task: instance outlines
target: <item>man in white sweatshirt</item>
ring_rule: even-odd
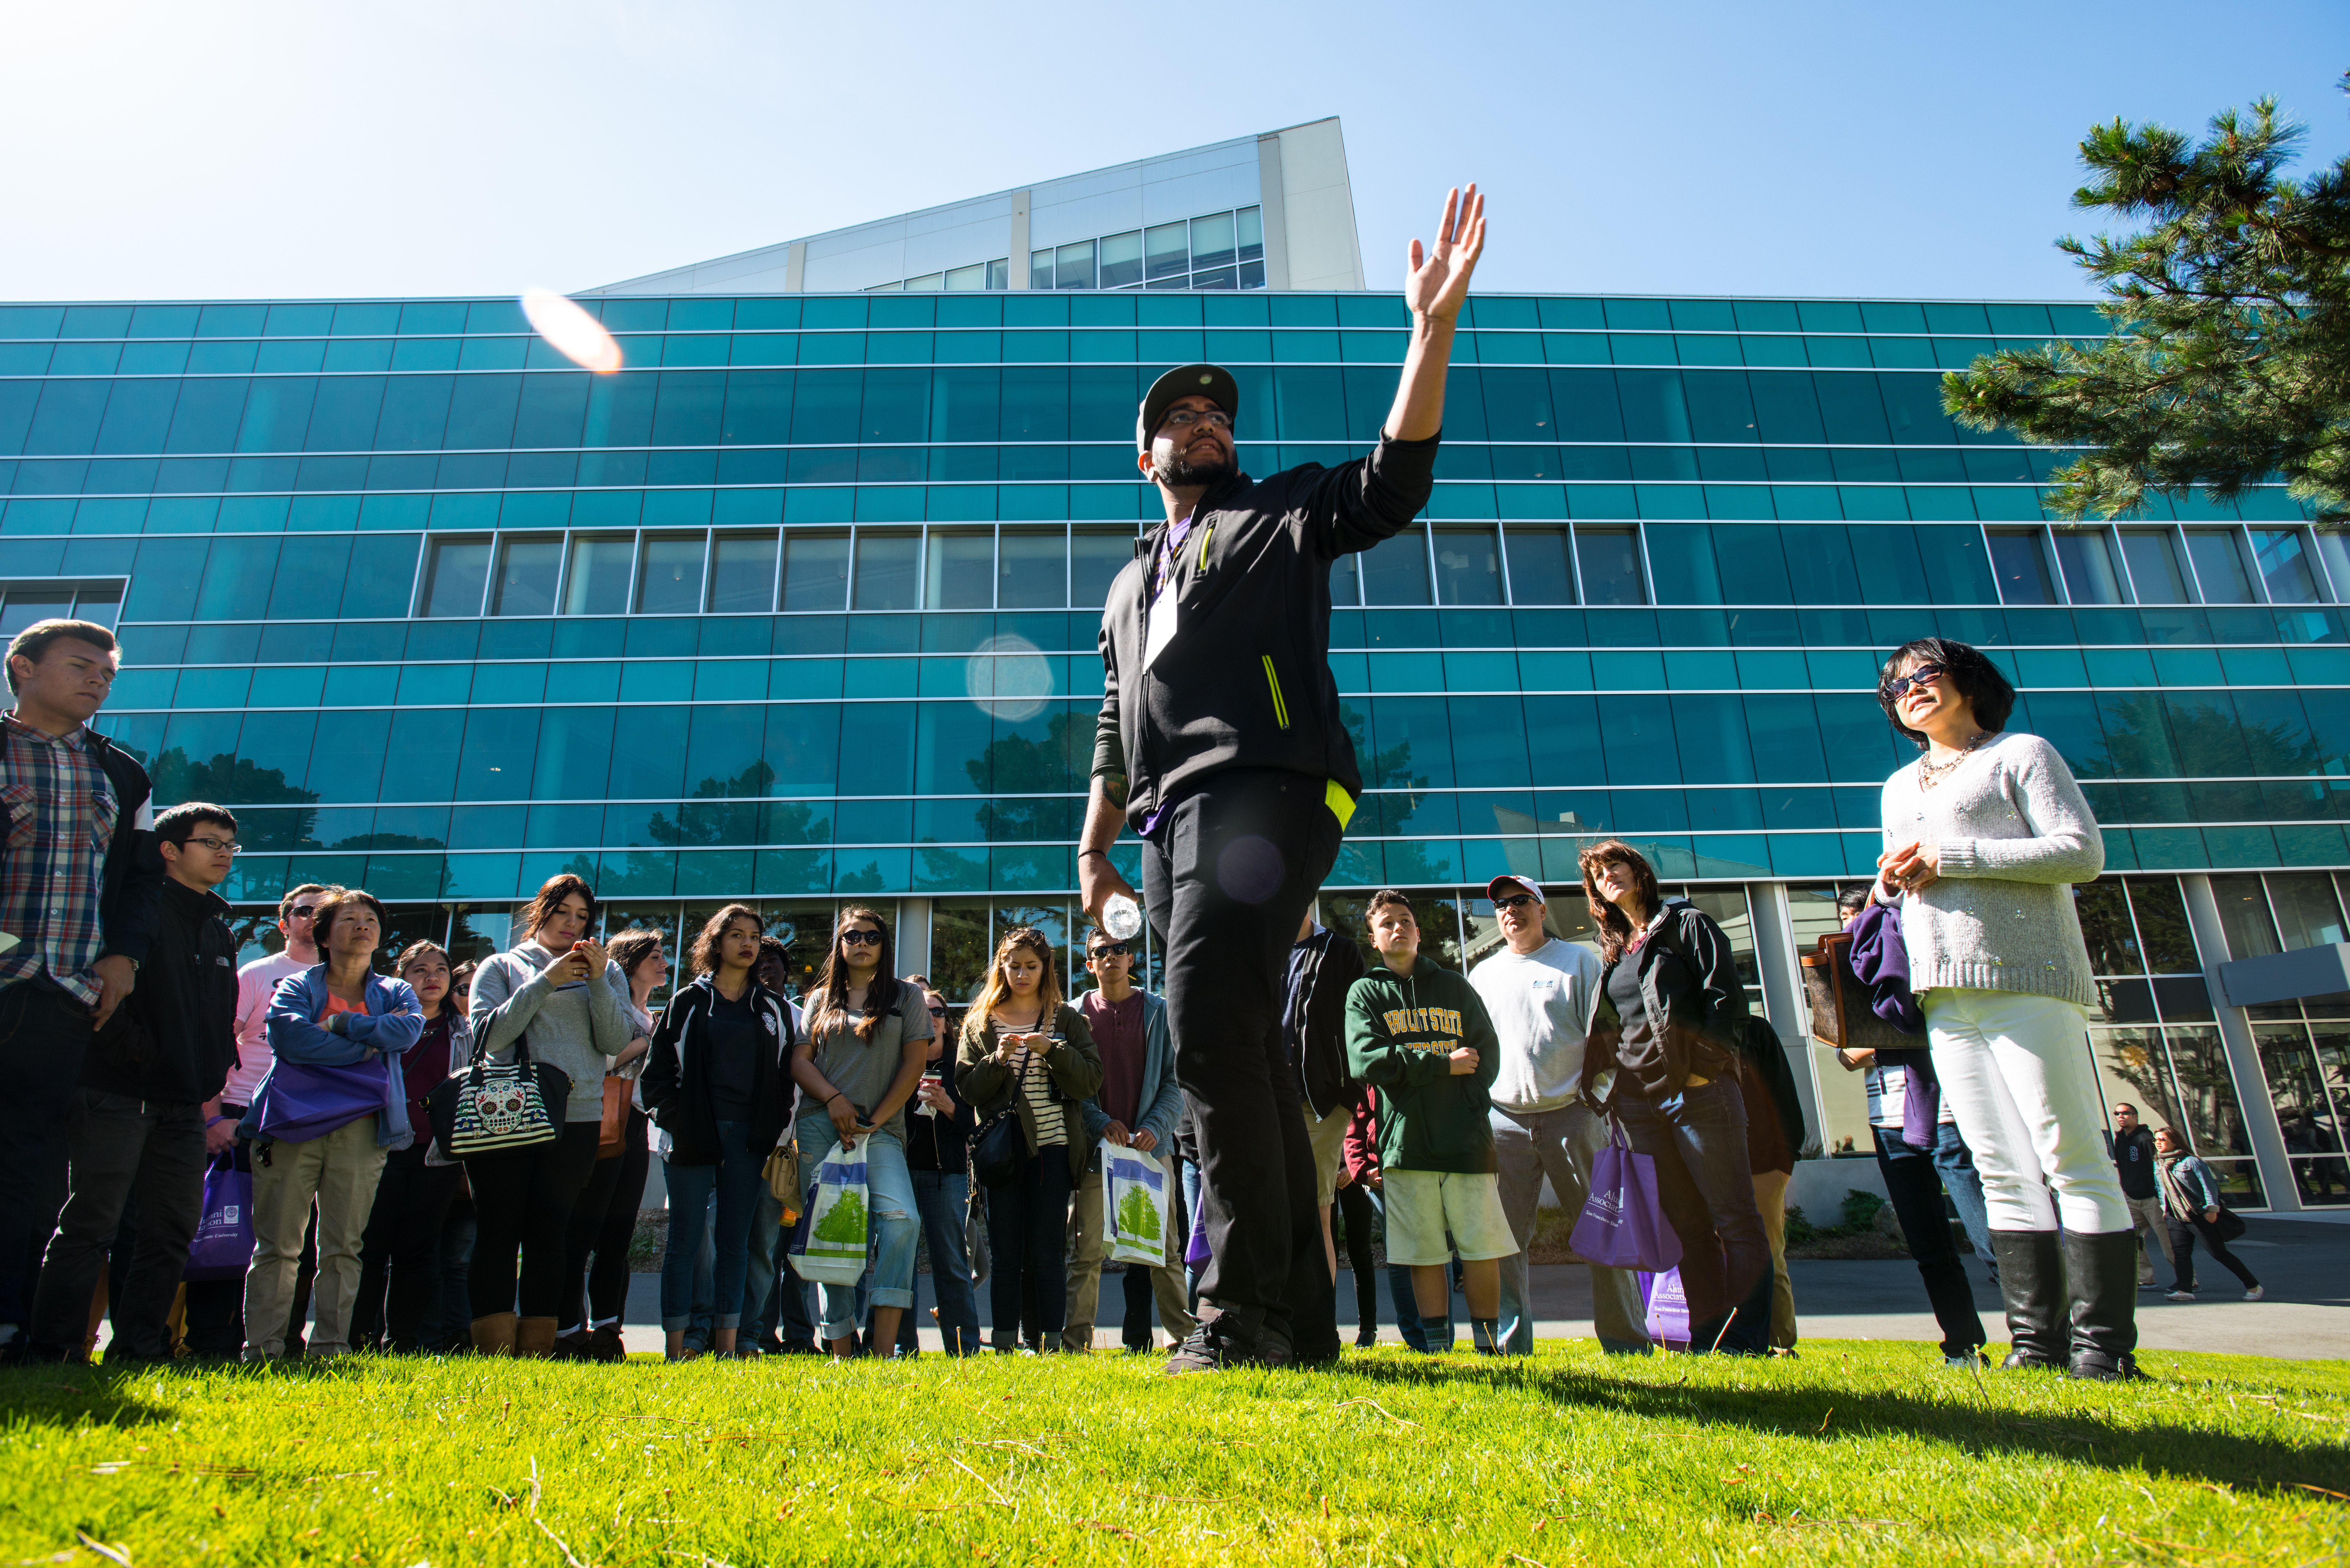
[[[1491,1113],[1503,1205],[1520,1251],[1502,1262],[1500,1330],[1507,1354],[1531,1355],[1534,1344],[1528,1251],[1544,1175],[1570,1216],[1581,1213],[1594,1160],[1607,1137],[1603,1120],[1578,1102],[1586,1035],[1597,1002],[1603,966],[1592,949],[1554,937],[1544,929],[1545,902],[1540,888],[1527,878],[1504,874],[1487,887],[1506,945],[1482,960],[1467,976],[1491,1015],[1501,1054]],[[1596,1336],[1609,1354],[1646,1354],[1649,1347],[1637,1282],[1628,1271],[1590,1265]]]

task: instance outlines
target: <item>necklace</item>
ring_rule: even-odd
[[[1919,784],[1921,790],[1934,787],[1990,736],[1990,732],[1980,732],[1962,747],[1938,764],[1921,757],[1919,764]]]

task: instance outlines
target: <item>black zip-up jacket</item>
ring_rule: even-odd
[[[236,941],[222,918],[231,907],[213,891],[200,891],[166,877],[157,900],[161,919],[131,993],[90,1044],[80,1081],[85,1087],[152,1102],[175,1105],[203,1103],[220,1094],[238,1058],[234,1033],[237,990]]]
[[[952,1112],[921,1116],[918,1101],[910,1101],[905,1113],[907,1164],[910,1169],[963,1175],[968,1171],[967,1140],[976,1128],[976,1115],[957,1086],[952,1035],[949,1037],[945,1054],[924,1069],[926,1073],[936,1071],[952,1106]]]
[[[1617,1072],[1607,1099],[1628,1093],[1656,1101],[1679,1093],[1691,1075],[1715,1079],[1732,1074],[1748,1011],[1730,939],[1714,921],[1684,899],[1667,899],[1667,917],[1638,950],[1607,965],[1602,976],[1595,1021],[1587,1036],[1582,1094],[1586,1103],[1596,1104],[1593,1086],[1601,1074]],[[1627,1040],[1608,987],[1615,971],[1626,961],[1635,963],[1648,1025],[1638,1040]],[[1658,1019],[1668,1020],[1663,1030],[1654,1027]]]
[[[2156,1172],[2156,1154],[2154,1134],[2142,1123],[2127,1134],[2115,1134],[2113,1147],[2121,1185],[2126,1196],[2141,1199],[2155,1198],[2159,1190]]]
[[[708,1011],[716,992],[707,973],[676,992],[655,1029],[640,1081],[642,1100],[655,1123],[671,1136],[671,1163],[695,1167],[720,1163],[721,1149],[709,1087],[709,1063],[705,1035]],[[764,1021],[770,1040],[756,1060],[747,1146],[751,1153],[763,1159],[780,1143],[787,1125],[791,1096],[787,1064],[796,1039],[790,1009],[780,996],[753,980],[747,998],[755,1015]]]
[[[1139,832],[1148,814],[1209,774],[1233,767],[1274,767],[1335,782],[1357,798],[1363,786],[1327,662],[1331,563],[1342,555],[1364,550],[1402,531],[1430,499],[1438,439],[1405,442],[1383,438],[1372,454],[1332,469],[1308,463],[1257,482],[1241,473],[1211,488],[1200,500],[1168,579],[1179,626],[1153,667],[1144,668],[1157,557],[1170,529],[1164,521],[1145,537],[1109,590],[1098,640],[1106,673],[1091,774],[1127,777],[1127,819]]]
[[[1351,1106],[1351,1092],[1357,1086],[1347,1062],[1347,1002],[1350,987],[1367,972],[1357,943],[1337,931],[1324,927],[1309,938],[1310,950],[1305,960],[1304,1017],[1284,1017],[1285,1044],[1305,1102],[1317,1118]]]

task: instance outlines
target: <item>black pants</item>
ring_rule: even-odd
[[[70,993],[39,980],[24,980],[0,987],[0,1078],[8,1087],[0,1096],[0,1324],[29,1330],[36,1277],[68,1191],[67,1126],[92,1031],[92,1012]]]
[[[227,1278],[188,1281],[186,1287],[182,1322],[183,1345],[189,1355],[234,1359],[240,1357],[244,1341],[243,1320],[244,1275],[240,1273]],[[233,1138],[227,1153],[236,1169],[251,1172],[251,1141]],[[242,1119],[245,1106],[224,1103],[218,1112],[230,1124]]]
[[[1212,774],[1168,809],[1144,847],[1142,889],[1165,960],[1165,986],[1177,1078],[1193,1110],[1203,1182],[1203,1220],[1211,1254],[1198,1293],[1206,1305],[1267,1319],[1286,1337],[1292,1318],[1320,1323],[1332,1290],[1322,1247],[1316,1178],[1297,1085],[1284,1047],[1281,1024],[1287,959],[1303,918],[1334,862],[1343,830],[1325,800],[1326,781],[1281,770],[1232,769]]]
[[[1873,1127],[1877,1166],[1940,1329],[1944,1355],[1961,1355],[1983,1345],[1985,1336],[1962,1262],[1950,1234],[1942,1185],[1930,1151],[1909,1146],[1896,1131]]]
[[[1057,1349],[1066,1321],[1067,1283],[1066,1229],[1072,1189],[1066,1146],[1054,1143],[1028,1158],[1011,1180],[987,1189],[988,1230],[993,1266],[990,1280],[992,1329],[997,1348],[1013,1345],[1022,1323],[1024,1276],[1032,1277],[1035,1295],[1034,1317],[1039,1350]]]
[[[2192,1292],[2197,1288],[2193,1254],[2196,1241],[2200,1238],[2212,1258],[2231,1272],[2248,1290],[2260,1285],[2250,1268],[2229,1249],[2215,1225],[2199,1213],[2190,1222],[2167,1216],[2171,1243],[2175,1276],[2174,1288]]]
[[[76,1092],[64,1133],[70,1158],[69,1194],[47,1251],[33,1309],[32,1339],[43,1352],[78,1357],[87,1334],[91,1299],[116,1245],[127,1203],[136,1202],[136,1243],[123,1287],[109,1301],[116,1336],[109,1359],[149,1360],[165,1357],[164,1330],[201,1216],[204,1141],[201,1105],[151,1102],[83,1087]]]
[[[350,1327],[352,1346],[364,1349],[387,1341],[390,1348],[406,1354],[421,1349],[423,1324],[440,1280],[439,1241],[447,1213],[459,1186],[461,1167],[426,1165],[427,1143],[388,1155],[362,1242],[361,1272]]]
[[[1373,1244],[1378,1217],[1368,1190],[1358,1181],[1339,1188],[1336,1199],[1343,1222],[1346,1253],[1353,1278],[1357,1299],[1358,1339],[1376,1335],[1378,1322],[1378,1287]]]
[[[554,1142],[467,1160],[465,1165],[474,1193],[477,1231],[469,1273],[469,1294],[473,1318],[518,1310],[523,1317],[558,1317],[565,1301],[569,1221],[592,1173],[600,1132],[597,1119],[567,1124]]]
[[[457,1194],[451,1203],[436,1245],[437,1262],[436,1283],[422,1328],[423,1348],[431,1352],[463,1351],[471,1345],[470,1264],[477,1230],[471,1189],[461,1175]]]
[[[567,1246],[564,1297],[559,1325],[565,1331],[623,1316],[629,1284],[629,1257],[649,1169],[648,1117],[630,1107],[620,1153],[598,1160],[573,1211]]]

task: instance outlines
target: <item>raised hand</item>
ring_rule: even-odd
[[[1449,192],[1432,254],[1424,254],[1422,244],[1417,237],[1409,242],[1404,298],[1414,314],[1448,323],[1457,318],[1464,304],[1471,275],[1482,249],[1485,235],[1484,200],[1473,183]]]

